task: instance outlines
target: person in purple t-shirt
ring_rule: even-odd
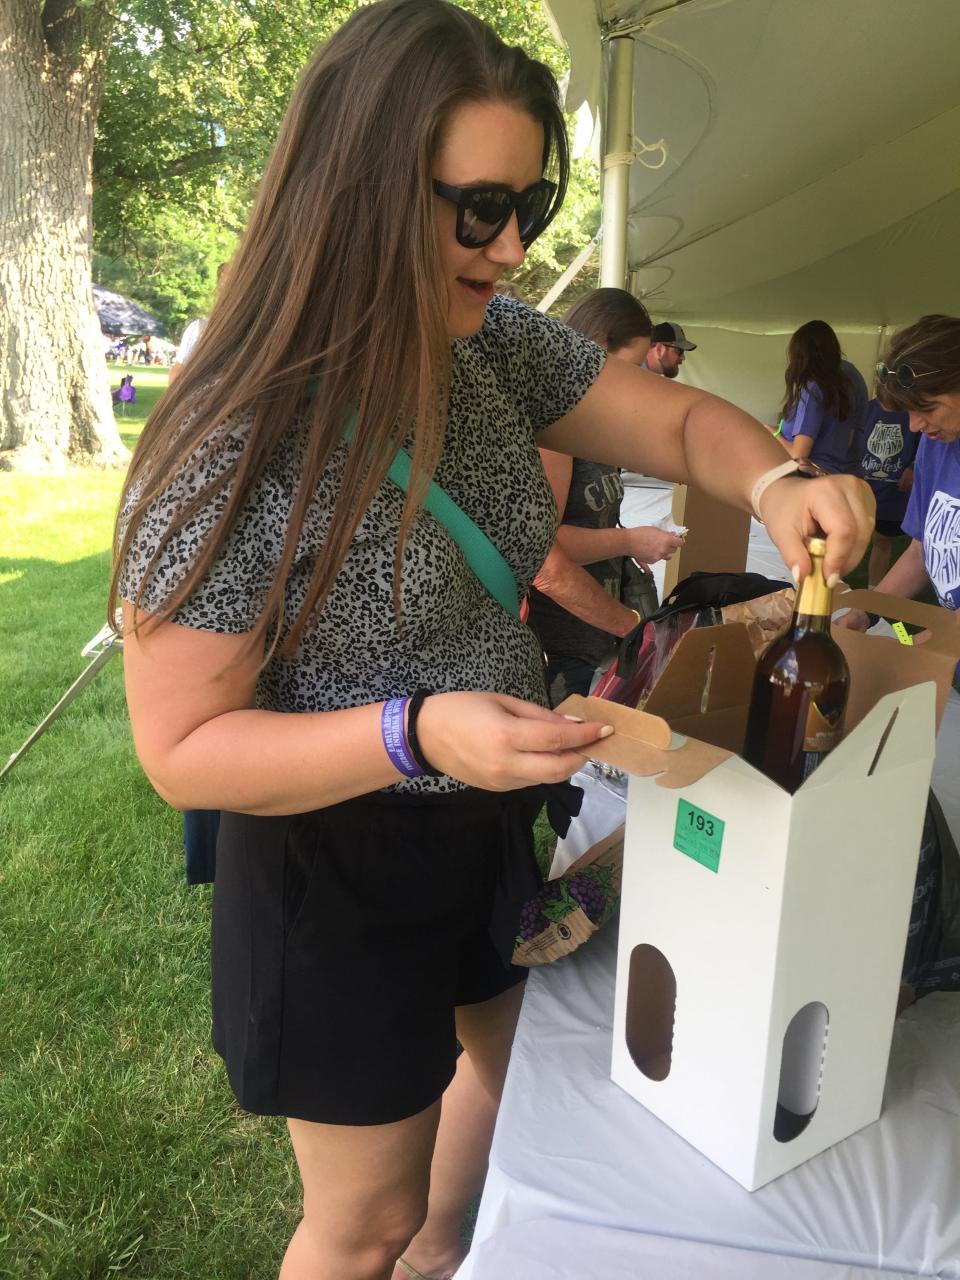
[[[823,320],[812,320],[801,326],[791,337],[787,350],[788,363],[785,375],[785,396],[781,414],[781,441],[793,458],[809,458],[827,473],[858,474],[859,470],[855,447],[864,419],[868,396],[863,378],[855,366],[843,359],[838,338],[832,327]]]
[[[902,528],[913,538],[908,548],[877,584],[878,591],[912,598],[930,582],[942,607],[955,611],[960,610],[960,318],[932,314],[894,335],[886,361],[877,366],[880,401],[889,409],[908,413],[909,430],[921,437],[915,460],[913,486]],[[853,609],[839,620],[841,625],[865,631],[872,616]]]
[[[877,585],[881,592],[911,598],[931,583],[941,604],[960,622],[960,318],[932,314],[894,335],[886,359],[877,366],[878,398],[886,409],[907,414],[909,430],[920,438],[914,465],[913,486],[902,525],[913,541]],[[960,957],[954,952],[960,921],[942,889],[948,860],[957,858],[935,797],[931,791],[924,824],[898,1009],[934,990],[957,990]],[[877,617],[852,609],[837,620],[839,625],[864,631]]]
[[[874,492],[877,504],[876,521],[868,568],[868,584],[873,588],[889,567],[892,549],[892,540],[902,534],[902,521],[905,515],[913,480],[913,461],[917,450],[918,436],[909,431],[909,413],[886,410],[877,398],[869,403],[858,450],[861,475]]]

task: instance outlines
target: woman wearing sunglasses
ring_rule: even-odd
[[[913,484],[901,529],[911,537],[910,545],[876,585],[879,592],[912,598],[930,583],[944,609],[960,610],[960,318],[931,314],[895,334],[884,361],[877,366],[878,399],[885,408],[908,414],[909,430],[921,436],[914,461]],[[840,620],[843,625],[863,631],[877,618],[853,609]]]
[[[303,1216],[282,1261],[283,1280],[375,1280],[449,1276],[461,1260],[460,1219],[482,1178],[524,977],[506,961],[535,874],[531,830],[548,785],[567,779],[605,728],[549,711],[535,636],[481,584],[458,540],[421,502],[431,477],[495,545],[522,594],[553,543],[557,513],[536,446],[693,483],[742,508],[755,499],[787,564],[808,568],[802,537],[816,522],[827,531],[829,574],[857,561],[873,528],[866,487],[852,478],[800,481],[764,428],[729,404],[610,359],[591,341],[493,290],[559,209],[567,179],[567,147],[556,85],[547,71],[446,0],[384,0],[361,7],[317,53],[294,94],[244,238],[195,352],[145,428],[129,473],[118,526],[116,590],[125,603],[125,677],[136,750],[153,787],[174,807],[222,809],[213,907],[213,1038],[243,1108],[287,1117],[304,1189]],[[409,492],[388,476],[402,445],[411,459]]]
[[[868,397],[864,380],[855,366],[843,359],[838,338],[830,325],[821,320],[812,320],[799,327],[791,337],[787,348],[788,363],[785,375],[785,396],[781,412],[780,438],[792,458],[799,460],[806,459],[827,474],[857,474],[859,461],[855,449],[865,416]]]

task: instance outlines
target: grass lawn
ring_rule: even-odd
[[[253,1119],[236,1109],[209,1041],[208,945],[210,889],[184,886],[179,818],[152,793],[135,760],[123,704],[120,659],[113,659],[0,784],[0,1255],[0,1276],[40,1280],[94,1280],[122,1274],[145,1279],[236,1280],[274,1275],[298,1214],[298,1193],[282,1121]],[[113,514],[123,475],[102,470],[54,479],[0,474],[0,761],[6,761],[83,668],[79,650],[103,625]],[[164,369],[133,368],[139,403],[117,420],[131,445],[168,377]],[[111,367],[112,386],[128,370]]]

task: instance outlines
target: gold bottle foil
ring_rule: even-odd
[[[804,540],[812,561],[812,571],[801,581],[796,609],[797,614],[823,617],[832,615],[832,590],[827,587],[823,573],[823,564],[826,548],[825,539],[812,537]]]

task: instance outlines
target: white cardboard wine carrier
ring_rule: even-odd
[[[629,772],[612,1062],[612,1079],[749,1191],[756,1189],[874,1121],[880,1114],[936,732],[959,648],[960,628],[947,612],[867,592],[850,592],[835,607],[861,607],[932,627],[932,640],[921,646],[834,629],[852,669],[845,738],[793,797],[739,758],[755,661],[744,626],[736,625],[687,632],[640,712],[592,699],[569,698],[563,710],[615,724],[616,734],[590,748],[590,754]],[[799,1133],[785,1141],[773,1135],[778,1101],[801,1118]]]

